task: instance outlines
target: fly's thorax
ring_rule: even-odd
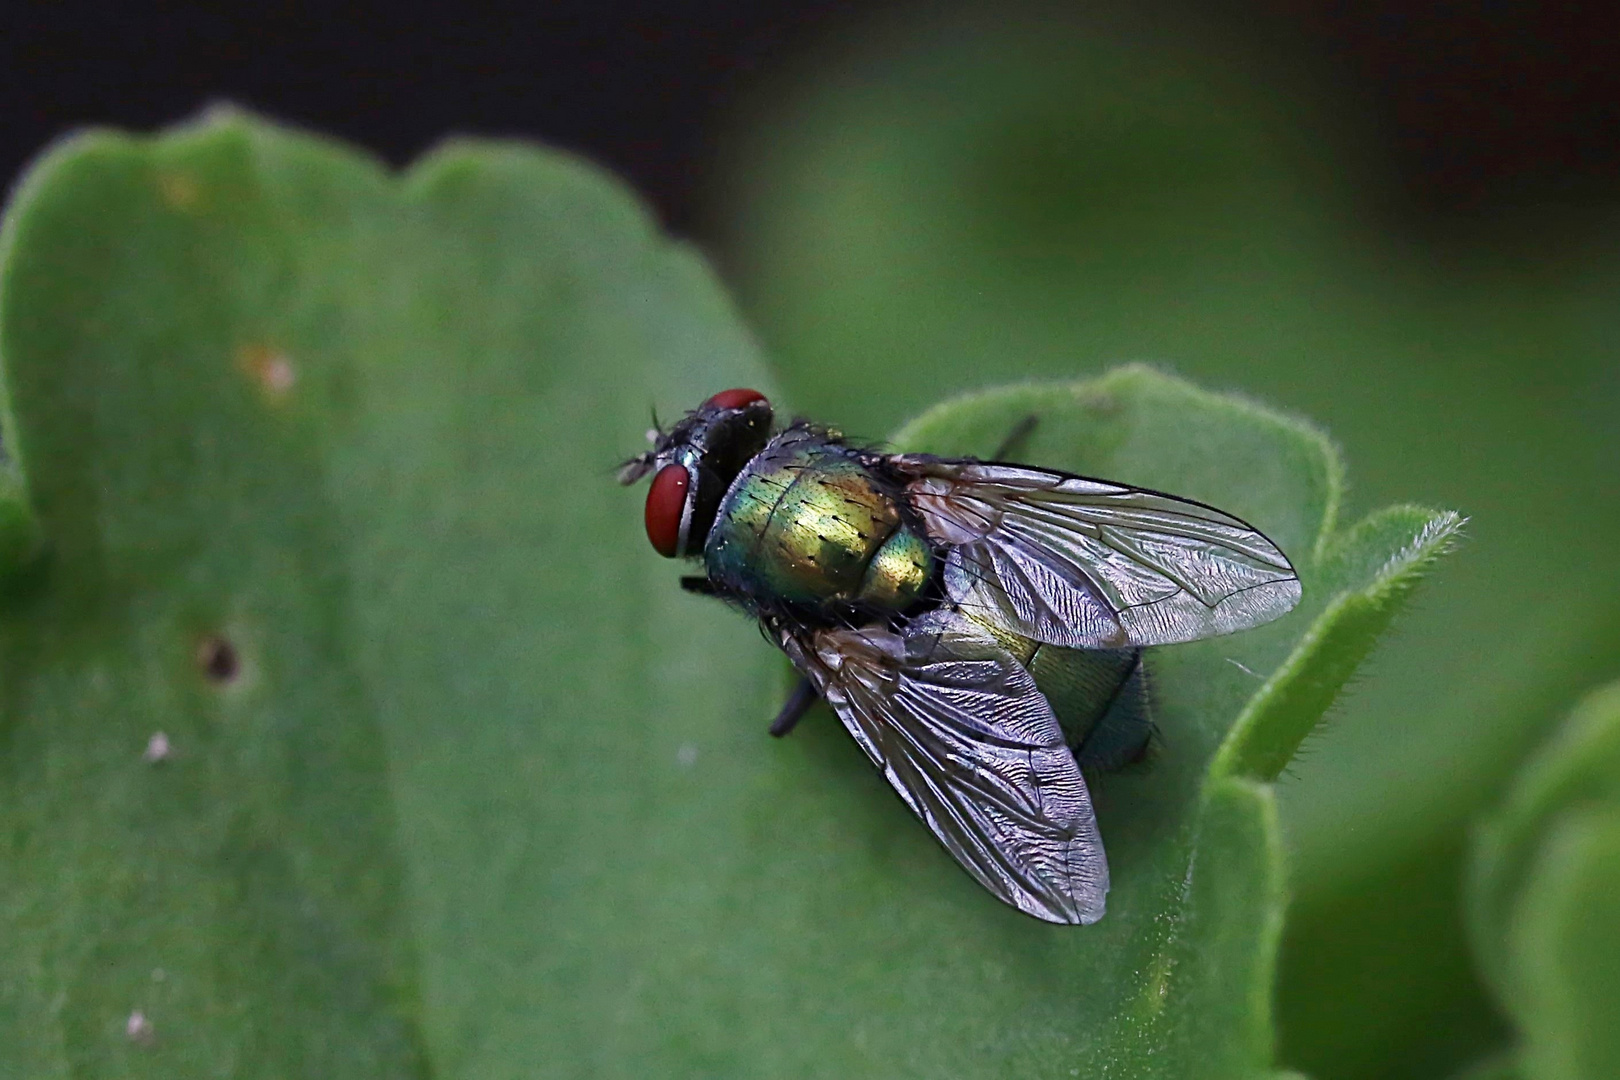
[[[900,612],[911,606],[921,595],[927,586],[933,567],[932,549],[928,542],[901,522],[876,551],[866,566],[858,598],[863,603]]]
[[[774,439],[735,479],[720,506],[704,552],[710,576],[747,595],[766,602],[781,601],[810,606],[838,603],[902,610],[912,604],[926,587],[934,565],[930,546],[904,526],[897,504],[856,452],[812,430],[791,429]]]

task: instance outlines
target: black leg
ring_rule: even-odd
[[[1004,461],[1009,460],[1009,456],[1016,448],[1033,430],[1038,422],[1037,414],[1028,414],[1017,423],[1000,444],[989,460],[996,461]]]
[[[702,595],[714,596],[718,595],[718,591],[712,582],[707,577],[695,576],[683,576],[680,580],[680,585],[684,590]]]
[[[817,693],[809,678],[801,678],[790,696],[771,725],[769,731],[772,736],[780,738],[788,734],[817,699]]]

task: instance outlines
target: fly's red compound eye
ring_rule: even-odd
[[[758,401],[766,401],[765,396],[756,390],[744,388],[734,388],[717,393],[705,402],[705,408],[732,409],[739,409]]]
[[[664,557],[676,557],[679,545],[679,536],[690,479],[687,469],[683,465],[673,463],[664,466],[653,478],[647,497],[645,508],[645,525],[648,538],[654,548]]]

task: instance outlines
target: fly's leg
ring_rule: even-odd
[[[680,580],[680,585],[683,590],[701,595],[712,596],[720,596],[720,591],[709,578],[698,576],[683,576]]]
[[[808,678],[801,677],[792,693],[769,728],[769,733],[774,737],[782,737],[788,734],[816,701],[818,696],[814,686]]]
[[[1011,454],[1018,446],[1031,433],[1038,423],[1038,418],[1036,414],[1031,413],[1022,418],[1007,435],[988,460],[995,461],[1008,461]]]

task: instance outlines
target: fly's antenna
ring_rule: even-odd
[[[657,449],[666,435],[656,415],[656,406],[649,406],[652,426],[645,434],[646,439],[652,448],[621,463],[616,469],[617,480],[622,485],[632,484],[650,472],[656,460]]]
[[[622,485],[629,485],[634,483],[650,472],[656,458],[652,451],[648,451],[628,459],[618,466],[616,472],[616,479]]]

